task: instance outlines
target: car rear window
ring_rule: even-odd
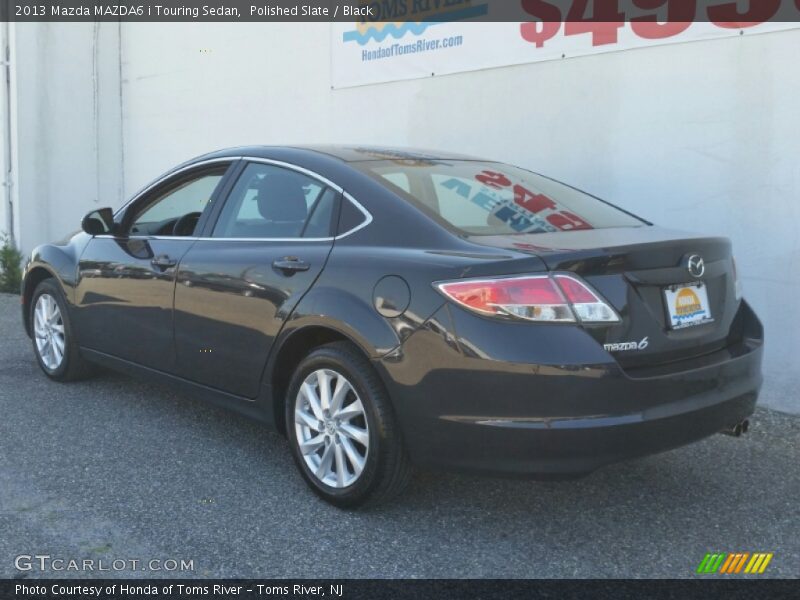
[[[497,235],[644,226],[645,222],[614,206],[552,179],[515,167],[499,163],[450,160],[416,160],[365,161],[356,164],[357,168],[376,178],[393,191],[416,205],[433,217],[466,234],[473,235]]]

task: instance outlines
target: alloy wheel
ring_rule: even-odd
[[[319,369],[308,375],[301,385],[295,401],[294,422],[296,437],[302,457],[311,473],[323,484],[336,488],[345,488],[354,484],[360,477],[366,464],[369,447],[369,427],[366,413],[360,398],[352,384],[341,373],[328,369]]]
[[[42,362],[47,369],[54,371],[60,367],[64,359],[66,339],[63,317],[55,298],[49,294],[45,293],[40,295],[37,300],[34,312],[34,332],[37,351]]]

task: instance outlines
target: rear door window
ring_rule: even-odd
[[[332,236],[333,214],[338,194],[317,180],[296,171],[268,164],[252,163],[245,168],[228,197],[212,232],[212,237],[223,238],[289,239],[296,238],[322,238]]]

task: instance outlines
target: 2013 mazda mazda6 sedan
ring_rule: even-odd
[[[106,208],[86,215],[80,232],[66,240],[36,248],[26,268],[22,291],[23,321],[42,369],[52,380],[67,381],[84,376],[97,364],[179,384],[188,392],[262,420],[286,434],[299,470],[315,493],[338,506],[352,507],[392,497],[407,483],[411,465],[535,477],[577,477],[611,462],[673,448],[725,430],[740,431],[753,411],[761,383],[763,327],[741,295],[729,240],[661,229],[629,213],[552,179],[506,164],[436,152],[354,147],[248,147],[215,152],[182,164],[148,186],[116,213]]]

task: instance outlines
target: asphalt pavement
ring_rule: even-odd
[[[718,435],[686,448],[606,468],[583,480],[568,482],[511,481],[435,473],[418,473],[406,493],[393,503],[364,512],[344,512],[324,504],[309,492],[296,471],[283,438],[254,422],[177,393],[167,387],[107,372],[89,381],[64,385],[51,382],[40,372],[20,323],[18,297],[0,294],[0,577],[86,577],[92,572],[16,570],[16,556],[47,555],[56,560],[91,560],[95,566],[159,560],[162,571],[123,569],[102,576],[151,577],[347,578],[691,577],[707,552],[774,552],[764,577],[800,577],[800,417],[759,409],[745,438]],[[193,572],[165,571],[171,560],[192,561]]]

